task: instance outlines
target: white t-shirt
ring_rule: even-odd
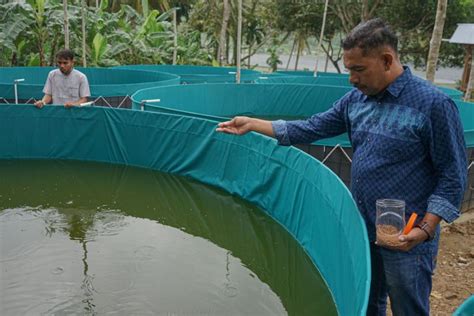
[[[64,75],[58,68],[49,72],[43,91],[44,93],[52,96],[52,104],[64,104],[67,102],[74,102],[83,97],[90,97],[90,90],[87,78],[84,74],[74,69],[68,75]]]

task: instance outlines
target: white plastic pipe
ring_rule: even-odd
[[[145,103],[160,102],[160,99],[150,99],[148,100],[142,100],[140,106],[141,111],[145,111],[144,110]]]
[[[18,104],[18,93],[17,86],[19,82],[22,82],[26,80],[24,79],[15,79],[14,82],[14,88],[15,100],[15,104]]]

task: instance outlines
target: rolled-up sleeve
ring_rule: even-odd
[[[434,191],[428,200],[427,212],[437,215],[447,222],[452,222],[460,215],[459,208],[463,197],[467,182],[467,167],[466,148],[464,138],[463,130],[458,110],[454,102],[446,97],[441,101],[434,105],[428,123],[427,130],[430,136],[429,150],[435,171],[438,175],[438,180]]]

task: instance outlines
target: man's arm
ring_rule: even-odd
[[[48,94],[45,94],[41,100],[35,102],[34,104],[37,108],[41,109],[45,104],[49,104],[52,100],[52,96]]]
[[[43,89],[44,96],[43,97],[41,100],[35,102],[34,104],[36,107],[41,109],[45,104],[49,104],[52,100],[52,72],[50,72],[46,80],[45,85]]]
[[[306,120],[286,121],[281,120],[275,121],[268,121],[254,118],[242,117],[236,117],[230,121],[219,123],[218,127],[215,131],[239,135],[243,135],[250,131],[254,131],[268,136],[276,138],[281,145],[289,145],[299,143],[310,143],[318,139],[336,136],[345,132],[346,130],[345,107],[350,97],[350,92],[334,104],[332,108],[325,112],[316,114]]]
[[[429,198],[427,212],[436,215],[449,223],[455,220],[460,215],[458,209],[463,197],[467,182],[467,160],[463,129],[458,110],[454,102],[446,97],[444,102],[434,105],[427,130],[430,134],[429,145],[430,154],[436,174],[438,175],[438,182],[432,194]]]
[[[434,105],[431,115],[424,127],[424,134],[434,168],[438,178],[437,184],[432,194],[428,199],[428,205],[426,214],[421,221],[423,229],[419,228],[415,228],[408,235],[400,236],[400,240],[404,243],[397,249],[404,250],[408,250],[412,248],[416,245],[434,236],[437,224],[438,225],[442,219],[449,223],[453,221],[459,216],[459,212],[458,208],[462,200],[466,186],[467,180],[467,168],[466,151],[463,130],[458,111],[456,106],[452,100],[446,98],[444,101]]]
[[[67,102],[65,103],[65,107],[68,107],[79,106],[80,104],[88,102],[88,98],[87,97],[83,97],[78,100],[73,102]]]

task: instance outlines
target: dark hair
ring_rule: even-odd
[[[376,18],[363,22],[362,22],[353,29],[342,42],[342,46],[344,50],[348,50],[357,47],[363,50],[364,55],[368,53],[371,50],[387,46],[391,47],[397,53],[398,38],[385,22],[381,18]]]
[[[66,49],[59,51],[56,55],[56,59],[74,60],[74,53],[73,51],[68,49]]]

